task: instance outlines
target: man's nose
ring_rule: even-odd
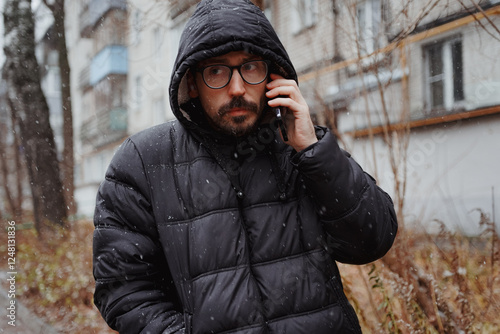
[[[233,74],[229,83],[229,94],[233,96],[240,96],[244,94],[246,92],[245,87],[245,83],[238,70],[236,69],[237,68],[233,69]]]

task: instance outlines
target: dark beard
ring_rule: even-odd
[[[261,114],[266,102],[265,95],[258,106],[256,103],[248,102],[241,96],[232,99],[229,103],[220,107],[216,118],[211,119],[212,125],[225,134],[233,136],[243,136],[252,132],[258,125]],[[247,110],[251,113],[258,115],[257,121],[251,124],[244,124],[248,117],[247,115],[233,117],[228,121],[227,116],[228,112],[234,108],[239,108]]]

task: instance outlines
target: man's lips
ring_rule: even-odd
[[[241,108],[233,108],[228,111],[228,113],[229,115],[234,116],[239,116],[244,115],[250,112],[249,110]]]

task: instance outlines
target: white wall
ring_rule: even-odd
[[[96,152],[93,152],[87,156],[82,157],[82,163],[77,166],[75,174],[79,176],[78,182],[78,186],[75,190],[75,199],[78,204],[78,214],[88,217],[92,217],[95,209],[95,201],[99,185],[104,179],[107,168],[117,148],[113,146]]]
[[[479,214],[474,209],[480,209],[492,217],[492,191],[494,191],[496,221],[500,216],[500,115],[496,115],[445,124],[434,127],[413,130],[407,152],[407,186],[405,198],[406,205],[404,212],[408,224],[412,227],[419,227],[414,222],[422,223],[425,227],[434,231],[437,226],[432,220],[439,219],[447,225],[472,234],[479,233]],[[386,147],[378,137],[374,143],[375,147],[379,185],[394,197],[393,184],[394,177],[390,168]],[[369,141],[358,139],[350,143],[352,155],[372,175],[375,171]]]

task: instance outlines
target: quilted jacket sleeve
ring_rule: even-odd
[[[328,130],[317,143],[292,157],[292,162],[299,170],[309,191],[315,202],[329,239],[329,246],[333,256],[337,261],[354,264],[362,264],[371,262],[383,256],[391,248],[397,232],[397,221],[392,200],[386,193],[377,186],[374,179],[366,173],[362,169],[349,154],[341,150],[334,135]]]
[[[119,149],[108,168],[105,180],[101,185],[98,193],[94,221],[95,227],[93,243],[93,271],[96,283],[94,301],[108,325],[121,333],[184,333],[184,322],[178,306],[177,297],[164,256],[158,242],[157,233],[149,199],[148,184],[140,157],[132,142],[128,139]]]

